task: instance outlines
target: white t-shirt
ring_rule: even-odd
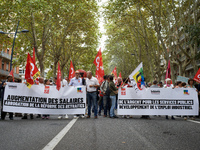
[[[68,86],[68,83],[64,78],[62,82],[61,81],[62,85],[67,86]]]
[[[96,87],[88,87],[91,85],[99,85],[97,78],[96,78],[92,76],[91,79],[87,78],[86,77],[86,82],[87,92],[95,92],[96,91]]]

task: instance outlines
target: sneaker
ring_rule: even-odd
[[[131,117],[128,115],[125,117],[129,119]]]
[[[58,119],[62,119],[62,116],[59,116]]]
[[[74,115],[74,119],[77,118],[77,115]]]
[[[184,117],[184,120],[187,120],[187,117]]]
[[[83,115],[80,116],[83,118],[85,118],[85,116]]]
[[[69,118],[67,114],[65,115],[65,119],[68,119]]]

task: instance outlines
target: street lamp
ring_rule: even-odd
[[[23,29],[25,30],[19,31],[18,30],[19,22],[21,21],[18,21],[17,27],[15,33],[8,33],[1,31],[0,30],[0,34],[15,34],[14,37],[12,48],[11,57],[10,68],[10,72],[12,69],[12,65],[13,53],[15,41],[17,33],[25,33],[30,31]]]

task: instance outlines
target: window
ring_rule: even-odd
[[[6,71],[10,70],[9,69],[9,63],[6,63]]]
[[[2,70],[4,70],[4,62],[2,60]]]

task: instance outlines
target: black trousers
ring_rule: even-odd
[[[4,120],[7,114],[7,112],[3,112],[3,98],[1,101],[1,119]],[[13,118],[13,113],[9,113],[9,118]]]

